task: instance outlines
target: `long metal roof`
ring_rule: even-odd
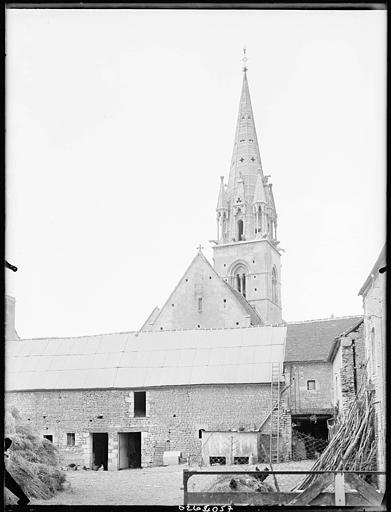
[[[286,333],[286,326],[262,326],[256,327],[230,329],[194,330],[106,334],[74,338],[55,338],[9,341],[6,347],[6,391],[110,388],[138,388],[179,385],[242,383],[268,383],[271,379],[271,362],[283,362]]]

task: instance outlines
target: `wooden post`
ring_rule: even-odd
[[[188,503],[188,484],[189,474],[188,470],[184,469],[183,472],[183,481],[184,499],[184,505],[187,505]]]
[[[335,497],[335,505],[338,506],[345,506],[346,502],[345,495],[345,483],[344,474],[342,473],[337,473],[336,472],[334,481]]]

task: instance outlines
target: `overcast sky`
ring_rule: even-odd
[[[189,265],[200,242],[209,261],[213,261],[209,240],[216,237],[215,211],[220,175],[228,176],[242,79],[242,47],[247,46],[249,84],[264,172],[271,175],[278,216],[278,235],[282,249],[282,285],[283,319],[291,321],[360,314],[363,308],[358,293],[385,241],[386,11],[274,11],[34,10],[7,10],[6,151],[7,202],[6,259],[19,268],[15,274],[7,270],[7,293],[16,297],[16,327],[20,337],[69,336],[139,329],[155,305],[162,305]]]

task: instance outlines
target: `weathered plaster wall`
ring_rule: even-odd
[[[289,406],[293,414],[305,414],[328,413],[332,411],[333,405],[333,388],[332,386],[333,372],[332,364],[328,362],[300,362],[298,363],[286,363],[285,368],[287,376],[287,382],[290,382],[291,386],[289,390]],[[307,390],[307,381],[315,379],[315,390]]]
[[[386,273],[380,274],[377,268],[372,276],[369,284],[363,295],[364,319],[365,354],[368,362],[367,366],[368,376],[375,390],[375,405],[378,442],[378,470],[385,470],[385,460],[386,406],[386,324],[385,320],[386,314]]]

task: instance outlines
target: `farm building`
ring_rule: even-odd
[[[318,321],[287,323],[282,320],[281,287],[281,252],[277,235],[277,215],[271,184],[263,173],[245,66],[228,184],[221,178],[217,204],[217,233],[214,241],[214,266],[210,264],[199,248],[192,262],[162,308],[155,308],[139,331],[71,338],[19,339],[16,334],[14,301],[11,297],[7,303],[7,340],[6,403],[17,407],[25,419],[58,447],[63,464],[75,464],[112,470],[162,464],[164,452],[175,451],[205,464],[263,460],[265,450],[272,461],[282,461],[292,457],[292,427],[316,437],[327,439],[327,420],[333,416],[333,367],[328,357],[334,338],[358,324],[359,317],[334,318]]]
[[[282,367],[286,326],[233,329],[110,334],[67,339],[40,339],[8,342],[7,349],[8,369],[6,383],[9,404],[16,406],[35,427],[58,446],[65,465],[71,463],[89,466],[102,464],[107,470],[161,464],[164,451],[180,451],[184,457],[199,458],[201,447],[201,431],[225,431],[236,430],[239,434],[257,431],[263,425],[262,432],[270,433],[269,413],[272,377],[272,361],[279,369],[278,378],[282,379]],[[290,442],[289,417],[282,421],[287,408],[281,405],[281,426],[280,435],[281,457],[289,458]],[[244,452],[241,456],[250,457],[250,453]]]

